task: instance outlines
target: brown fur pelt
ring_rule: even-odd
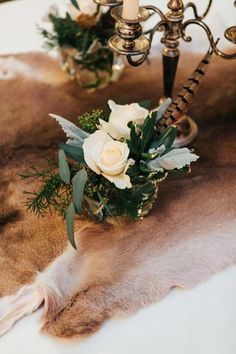
[[[235,63],[214,60],[199,95],[192,108],[191,112],[198,122],[200,130],[199,136],[193,144],[201,158],[194,166],[191,175],[170,179],[161,185],[159,198],[152,213],[142,221],[130,224],[114,225],[99,225],[79,220],[77,236],[78,251],[66,247],[65,226],[63,221],[54,215],[41,219],[28,213],[22,203],[24,199],[23,190],[36,188],[38,184],[26,186],[17,175],[25,169],[28,160],[43,166],[43,155],[54,154],[56,150],[56,141],[65,139],[54,122],[47,117],[51,111],[76,121],[76,116],[86,111],[103,106],[110,97],[116,100],[133,102],[151,98],[155,106],[161,94],[161,65],[159,59],[153,59],[151,66],[143,65],[141,69],[128,68],[125,76],[116,84],[96,93],[89,93],[82,91],[62,73],[54,60],[40,53],[0,57],[0,155],[1,177],[0,199],[1,203],[0,226],[0,296],[6,296],[16,291],[20,286],[31,283],[14,296],[0,299],[0,334],[8,330],[18,318],[37,309],[44,302],[43,328],[45,332],[61,337],[70,337],[92,333],[107,319],[116,314],[130,313],[159,300],[175,286],[190,288],[209,278],[213,274],[236,261],[236,219],[235,215],[236,195],[236,106]],[[200,57],[185,56],[178,74],[178,84],[187,78]]]

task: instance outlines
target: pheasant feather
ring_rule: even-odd
[[[212,50],[209,50],[193,73],[188,79],[187,83],[182,87],[182,89],[165,112],[162,118],[158,121],[157,126],[157,130],[160,135],[171,125],[175,124],[182,116],[187,111],[189,106],[194,99],[201,85],[206,72],[210,62],[213,54]]]

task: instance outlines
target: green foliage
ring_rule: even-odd
[[[73,5],[76,9],[80,10],[79,6],[76,0],[70,0]]]
[[[72,186],[73,204],[74,202],[75,209],[78,214],[81,214],[83,210],[82,205],[83,200],[84,196],[84,189],[88,179],[88,175],[85,169],[84,168],[79,171],[76,174],[73,179]]]
[[[36,215],[45,216],[48,210],[51,212],[53,210],[59,213],[60,215],[65,216],[66,211],[71,200],[71,189],[69,185],[64,182],[60,177],[58,170],[58,165],[51,160],[47,159],[48,167],[44,169],[40,170],[32,163],[29,163],[27,170],[19,176],[23,179],[31,182],[37,180],[41,180],[41,187],[39,191],[31,192],[24,192],[27,197],[27,201],[25,202],[27,209],[33,211]]]
[[[155,125],[157,112],[153,112],[145,119],[144,123],[140,125],[140,124],[131,123],[130,126],[131,124],[130,140],[127,141],[132,157],[134,157],[136,161],[141,159],[142,153],[143,153],[147,151],[153,139],[153,137],[155,130]]]
[[[166,129],[164,133],[158,137],[157,135],[156,138],[152,143],[150,147],[155,149],[161,146],[162,145],[164,145],[166,149],[169,149],[173,144],[177,136],[177,127],[175,126],[170,126],[170,127]]]
[[[168,99],[158,110],[149,114],[142,124],[130,123],[130,138],[126,141],[130,150],[130,156],[134,160],[126,172],[131,179],[132,188],[119,189],[101,174],[97,174],[85,164],[83,149],[79,140],[78,145],[60,144],[58,165],[48,159],[49,168],[39,171],[32,163],[27,172],[20,176],[28,180],[40,179],[42,183],[39,192],[29,193],[29,198],[26,204],[29,209],[40,215],[45,215],[47,211],[53,209],[66,218],[68,238],[75,249],[76,243],[74,237],[74,218],[76,214],[85,214],[98,221],[102,221],[107,217],[117,217],[121,216],[133,219],[137,219],[148,213],[157,197],[158,185],[170,174],[188,171],[190,166],[184,167],[181,171],[177,170],[161,172],[149,169],[150,161],[171,151],[173,143],[177,135],[177,129],[174,125],[168,128],[160,137],[156,130],[156,123],[170,102]],[[95,110],[78,117],[82,130],[78,131],[86,136],[96,131],[100,119],[107,119],[107,115],[101,110]],[[67,125],[65,121],[60,122],[71,129],[71,137],[76,131],[76,127]],[[150,102],[145,102],[142,106],[149,107]]]
[[[141,132],[141,137],[140,135],[141,141],[141,147],[140,154],[147,151],[149,148],[151,142],[152,142],[155,129],[156,118],[157,112],[154,112],[150,114],[150,115],[144,122],[144,124],[139,127]]]
[[[99,110],[99,109],[97,110],[93,110],[92,112],[88,112],[79,117],[79,123],[82,129],[89,133],[94,133],[97,129],[97,125],[99,125],[99,119],[105,119],[103,110]]]
[[[54,211],[66,218],[68,237],[73,247],[75,247],[74,236],[74,218],[75,212],[80,213],[82,212],[82,203],[84,196],[84,188],[87,181],[87,173],[85,169],[81,169],[80,165],[70,164],[66,161],[64,153],[61,149],[59,155],[59,165],[47,158],[47,160],[49,167],[45,169],[38,170],[34,164],[30,163],[26,171],[19,176],[24,180],[28,180],[31,182],[37,180],[41,180],[41,186],[38,191],[32,192],[24,192],[28,198],[26,202],[27,209],[35,213],[36,215],[45,216],[49,210],[50,212]],[[59,169],[61,173],[57,173],[58,169]],[[69,170],[69,174],[68,175],[67,166]],[[71,185],[70,179],[72,179],[72,183]]]
[[[45,42],[51,47],[55,47],[70,46],[78,50],[79,52],[84,53],[88,50],[91,45],[96,37],[95,32],[88,29],[81,28],[77,22],[72,19],[68,13],[67,13],[65,18],[63,18],[52,15],[49,16],[53,26],[53,32],[48,32],[44,30],[40,33],[50,42]]]
[[[107,48],[101,48],[96,51],[92,53],[84,53],[84,54],[81,59],[75,59],[76,63],[91,71],[96,72],[97,70],[106,71],[107,71],[110,75],[112,71],[113,59],[113,53]]]
[[[75,208],[73,202],[71,202],[67,210],[66,214],[66,218],[67,232],[68,238],[72,246],[76,249],[76,245],[74,237],[74,226]]]
[[[41,28],[39,30],[41,34],[45,39],[45,44],[49,49],[68,46],[76,49],[80,55],[74,59],[76,63],[86,69],[96,73],[99,70],[105,71],[111,74],[113,62],[113,53],[107,48],[106,48],[108,40],[115,32],[115,25],[109,13],[102,14],[97,24],[87,28],[82,26],[76,21],[72,19],[68,13],[67,13],[65,18],[58,17],[53,15],[49,16],[53,26],[53,31],[51,32],[45,29]],[[101,48],[91,53],[87,52],[95,40],[96,41],[101,44]],[[97,80],[92,86],[97,87],[100,82],[98,75]]]
[[[63,150],[66,155],[75,161],[81,163],[81,164],[85,164],[84,157],[84,155],[82,147],[77,145],[73,145],[61,143],[60,142],[59,146],[61,150]]]
[[[154,200],[157,186],[154,181],[148,181],[142,184],[133,185],[132,189],[118,190],[112,186],[110,186],[111,190],[109,194],[111,194],[107,202],[107,205],[113,216],[124,216],[130,218],[134,220],[140,217],[140,212],[144,210],[146,206],[148,209],[150,205]]]
[[[66,156],[63,150],[60,149],[59,152],[59,171],[60,177],[63,182],[67,184],[70,184],[70,171],[68,163],[66,159]]]

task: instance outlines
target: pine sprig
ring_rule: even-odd
[[[48,162],[50,164],[50,168],[39,170],[33,163],[29,163],[27,170],[19,176],[24,180],[28,180],[30,183],[36,180],[40,180],[41,184],[39,191],[31,192],[25,191],[24,193],[28,197],[25,203],[27,209],[33,212],[37,215],[41,216],[45,216],[49,210],[50,213],[54,210],[64,217],[67,208],[71,201],[71,190],[70,185],[65,184],[61,179],[59,173],[55,172],[55,167],[58,165],[49,159]]]

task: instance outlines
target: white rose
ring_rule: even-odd
[[[130,180],[130,178],[126,173],[127,170],[131,162],[128,158],[130,152],[127,144],[122,142],[114,141],[105,131],[99,130],[94,133],[84,140],[83,148],[84,154],[84,158],[86,163],[95,173],[104,175],[103,176],[111,182],[115,184],[117,188],[121,189],[130,188],[132,187]]]
[[[135,103],[124,105],[117,105],[114,101],[110,100],[108,103],[111,110],[111,112],[108,123],[100,119],[100,126],[99,128],[105,131],[115,139],[120,139],[122,138],[129,139],[130,135],[130,129],[127,124],[132,121],[137,123],[142,124],[148,115],[149,111],[141,106],[137,103]]]
[[[90,16],[94,16],[96,14],[98,5],[92,0],[76,0],[79,8],[80,10],[77,9],[71,2],[72,1],[68,1],[67,6],[67,11],[70,15],[73,20],[76,20],[81,14],[85,14]]]

